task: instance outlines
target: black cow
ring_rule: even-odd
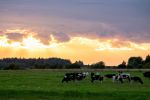
[[[135,77],[131,77],[131,80],[135,82],[139,82],[139,83],[143,84],[143,82],[141,78],[137,76],[133,76]]]
[[[150,71],[146,72],[143,73],[144,77],[150,78]]]
[[[98,80],[102,82],[103,80],[103,76],[97,75],[96,75],[93,73],[91,73],[91,80],[92,84],[95,80]]]
[[[76,74],[74,73],[66,73],[62,81],[62,84],[65,80],[65,82],[72,81],[72,80],[75,81]]]
[[[111,78],[117,74],[107,74],[103,76],[107,77],[105,78]]]

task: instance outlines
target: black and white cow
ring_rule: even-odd
[[[117,81],[123,83],[123,79],[120,75],[116,75],[112,77],[113,82]]]
[[[104,78],[104,77],[100,75],[96,75],[93,73],[91,73],[91,80],[92,84],[95,80],[98,80],[102,82]]]
[[[124,80],[128,80],[129,83],[131,81],[130,76],[130,74],[128,73],[119,73],[118,75],[114,75],[112,78],[113,82],[118,81],[122,83],[124,83]]]
[[[128,73],[121,73],[120,75],[124,81],[125,79],[128,80],[129,83],[131,81],[130,76],[130,74]]]
[[[79,81],[85,79],[88,74],[88,72],[85,72],[81,73],[66,73],[63,79],[62,78],[62,83],[65,82],[73,81],[78,80]]]

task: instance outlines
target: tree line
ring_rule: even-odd
[[[139,69],[143,68],[148,69],[150,68],[150,55],[147,55],[145,59],[144,59],[141,57],[140,56],[136,57],[130,57],[128,60],[128,62],[127,65],[125,61],[124,61],[116,67],[119,68],[128,68],[133,69],[131,68],[135,69]]]
[[[132,69],[148,68],[146,69],[150,68],[150,55],[147,55],[145,59],[143,61],[142,57],[131,57],[129,58],[127,63],[124,61],[120,64],[116,66],[107,66],[106,67],[105,62],[101,61],[98,62],[90,65],[86,65],[82,62],[84,61],[77,61],[73,63],[68,59],[56,58],[28,58],[30,59],[24,58],[6,58],[0,59],[0,69],[3,70],[8,70],[25,69],[75,69],[73,68],[78,69],[83,68],[96,69],[113,68],[119,68],[123,69],[134,68]]]

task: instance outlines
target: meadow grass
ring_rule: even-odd
[[[0,100],[150,100],[150,79],[144,78],[142,74],[142,72],[138,71],[127,72],[129,73],[133,76],[138,76],[142,78],[144,82],[144,84],[142,85],[138,83],[130,83],[126,82],[123,84],[117,83],[113,83],[111,79],[104,79],[103,84],[98,81],[96,81],[93,83],[90,82],[90,76],[88,76],[85,80],[66,83],[61,83],[61,81],[65,73],[65,72],[61,71],[43,70],[18,70],[14,71],[10,70],[8,71],[4,70],[6,71],[0,71]],[[100,74],[104,75],[108,73],[115,73],[117,72],[108,71],[104,71]]]

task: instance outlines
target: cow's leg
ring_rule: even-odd
[[[103,81],[104,80],[100,80],[101,84]]]
[[[129,76],[127,77],[129,84],[131,81],[131,80]]]
[[[122,84],[123,83],[123,79],[121,78],[119,78],[119,80]]]
[[[142,85],[143,83],[143,82],[140,78],[139,81]]]
[[[62,80],[62,84],[64,81],[64,77]]]
[[[114,83],[116,78],[114,75],[112,78],[112,82]]]
[[[92,84],[94,81],[93,77],[91,80]]]

